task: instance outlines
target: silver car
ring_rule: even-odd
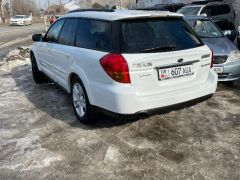
[[[178,10],[177,12],[182,14],[186,16],[204,16],[214,18],[219,18],[225,20],[234,24],[235,23],[236,13],[234,9],[231,4],[232,3],[227,3],[223,1],[217,2],[212,1],[214,0],[207,0],[205,1],[195,1],[190,5],[185,6]]]
[[[185,19],[189,25],[193,28],[199,37],[200,37],[204,44],[208,45],[213,51],[214,59],[213,63],[213,67],[219,78],[219,81],[226,82],[226,81],[233,82],[238,79],[240,78],[240,52],[239,50],[233,42],[231,42],[209,18],[198,16],[194,16],[190,17],[185,17]]]

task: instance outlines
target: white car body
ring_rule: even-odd
[[[73,73],[78,75],[81,79],[87,93],[90,104],[115,113],[122,114],[133,114],[149,110],[168,106],[188,101],[209,95],[214,94],[217,87],[217,74],[210,68],[211,60],[211,51],[207,46],[203,46],[187,50],[167,52],[154,53],[122,54],[128,65],[131,83],[127,84],[119,83],[111,79],[101,66],[99,62],[101,58],[110,53],[100,51],[81,48],[52,43],[42,42],[35,42],[32,46],[31,50],[36,59],[39,70],[48,76],[59,84],[70,93],[71,91],[70,80]],[[114,20],[142,18],[181,16],[178,14],[167,12],[155,12],[133,11],[117,11],[113,13],[97,12],[86,13],[86,12],[71,13],[63,17],[79,17],[94,18],[106,20]],[[165,66],[171,64],[176,64],[179,58],[183,58],[185,62],[197,61],[193,64],[194,75],[161,81],[159,81],[156,67]]]
[[[17,15],[13,17],[12,17],[9,22],[9,25],[13,26],[14,25],[18,26],[31,25],[32,23],[32,18],[30,16],[22,15]]]

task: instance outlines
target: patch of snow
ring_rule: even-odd
[[[30,57],[29,53],[30,51],[30,47],[24,46],[20,47],[17,47],[19,48],[10,51],[6,56],[1,59],[0,60],[0,66],[4,64],[6,64],[6,62],[13,61],[15,61],[14,66],[16,63],[20,63],[25,62],[30,60],[29,55]]]
[[[8,58],[12,56],[17,56],[20,52],[20,50],[18,49],[16,49],[11,51],[5,56]]]

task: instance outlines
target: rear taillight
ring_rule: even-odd
[[[213,66],[213,63],[214,59],[213,50],[211,48],[211,61],[210,68],[214,67]]]
[[[130,83],[130,79],[128,67],[127,63],[123,57],[122,55],[118,54],[111,54],[111,53],[104,56],[100,59],[100,63],[106,73],[114,80],[120,83]]]

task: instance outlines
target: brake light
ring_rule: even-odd
[[[111,53],[104,56],[100,59],[100,63],[106,73],[114,80],[120,83],[130,83],[130,79],[128,66],[126,61],[125,60],[122,55],[118,54],[113,54]]]
[[[211,61],[210,68],[214,67],[213,66],[213,63],[214,59],[213,50],[211,48]]]

